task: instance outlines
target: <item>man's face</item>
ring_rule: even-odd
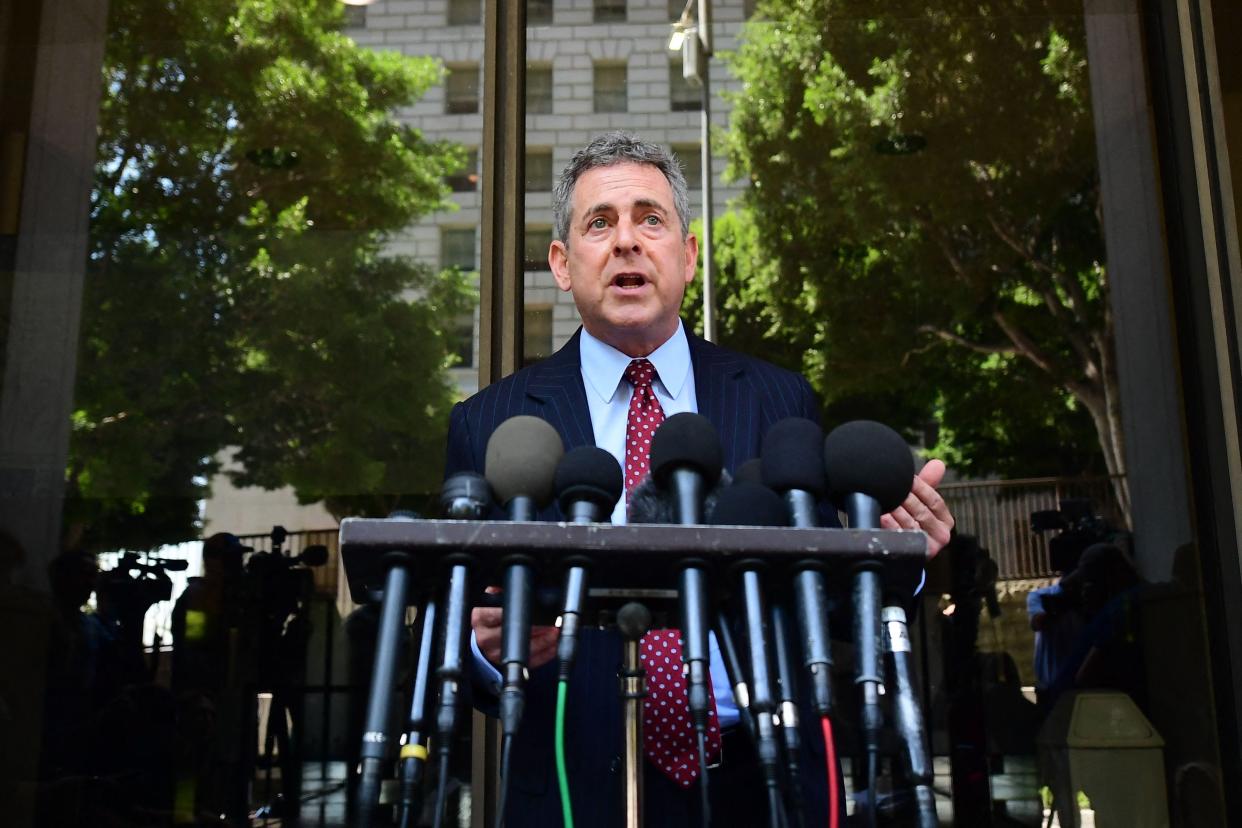
[[[571,291],[587,332],[631,356],[647,356],[674,333],[686,285],[694,278],[698,241],[690,234],[684,241],[669,182],[656,167],[628,163],[590,169],[578,179],[573,192],[571,218],[566,242],[553,241],[548,255],[559,288]]]

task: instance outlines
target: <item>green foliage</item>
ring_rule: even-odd
[[[342,6],[335,0],[120,0],[112,3],[104,71],[98,160],[91,207],[91,242],[68,482],[70,541],[102,546],[145,546],[195,535],[194,517],[222,448],[239,446],[237,482],[272,487],[292,484],[303,502],[325,500],[334,512],[386,512],[404,496],[431,489],[438,481],[451,388],[446,378],[446,327],[469,299],[465,281],[454,271],[439,274],[382,250],[386,235],[445,205],[443,178],[465,164],[461,148],[429,141],[390,114],[420,97],[442,74],[434,60],[363,50],[340,33]]]
[[[724,142],[730,175],[750,184],[734,211],[716,222],[715,256],[722,341],[803,369],[826,402],[829,424],[853,415],[885,420],[914,437],[937,425],[940,451],[966,473],[1044,474],[1102,470],[1100,445],[1113,445],[1106,401],[1115,381],[1081,5],[1062,0],[1020,0],[994,5],[961,2],[874,4],[853,0],[768,0],[728,62],[741,82]]]

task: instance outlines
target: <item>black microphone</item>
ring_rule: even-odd
[[[821,448],[824,444],[823,430],[816,423],[802,418],[788,418],[775,424],[764,437],[761,452],[761,468],[765,484],[783,496],[788,512],[790,525],[801,529],[819,525],[817,503],[826,495],[828,487]],[[830,716],[832,708],[832,659],[826,588],[821,560],[806,559],[795,563],[795,605],[803,647],[804,663],[811,677],[813,708],[818,716]]]
[[[780,756],[775,731],[777,704],[772,673],[771,641],[761,579],[764,563],[756,558],[739,562],[746,646],[749,658],[751,685],[750,706],[757,730],[756,749],[769,791],[770,815],[773,825],[780,825]],[[759,484],[745,482],[735,483],[719,493],[709,521],[714,525],[780,526],[785,524],[785,510],[780,498],[775,492]]]
[[[884,607],[882,613],[893,671],[894,697],[892,706],[896,728],[904,746],[902,765],[915,795],[918,828],[935,828],[938,824],[934,791],[932,787],[934,772],[930,760],[923,713],[914,685],[914,667],[912,661],[912,650],[904,608],[895,602]]]
[[[672,495],[672,522],[682,525],[701,524],[704,494],[721,477],[722,451],[716,429],[706,417],[686,411],[669,417],[659,426],[652,440],[650,455],[651,474],[658,488]],[[680,588],[682,619],[683,658],[687,665],[689,706],[696,728],[706,732],[708,709],[707,583],[704,563],[697,559],[689,559],[681,565]]]
[[[672,495],[672,522],[683,525],[701,524],[704,495],[719,479],[723,462],[721,445],[715,428],[708,419],[695,413],[683,412],[667,418],[653,435],[650,456],[651,475],[658,487]],[[682,624],[683,661],[686,667],[688,704],[699,747],[704,824],[710,824],[705,753],[704,749],[709,714],[708,591],[705,561],[692,557],[680,562],[679,587]]]
[[[562,512],[572,523],[587,524],[607,521],[622,493],[624,485],[622,470],[614,457],[607,451],[594,446],[581,446],[566,453],[557,467],[554,478],[554,489]],[[576,655],[577,635],[586,594],[588,557],[578,556],[568,561],[562,612],[558,621],[560,628],[557,649],[560,680],[567,680]]]
[[[471,573],[476,564],[472,557],[461,551],[448,555],[444,563],[448,569],[448,581],[442,605],[444,617],[436,669],[436,676],[439,686],[439,702],[436,712],[437,749],[440,761],[440,776],[435,803],[436,825],[440,824],[446,796],[445,780],[461,708],[462,687],[467,680],[466,649],[470,631],[471,589]],[[446,479],[442,486],[440,500],[441,512],[446,518],[460,520],[477,520],[485,517],[493,501],[491,488],[483,476],[473,472],[461,472]],[[402,811],[402,826],[418,819],[418,809],[411,800]],[[434,611],[434,604],[429,600],[426,609],[429,614]],[[407,743],[415,744],[412,728]],[[406,763],[412,773],[416,766]],[[420,661],[418,677],[423,673]],[[416,698],[419,686],[416,679]],[[429,616],[424,623],[432,623]]]
[[[837,428],[825,439],[824,454],[830,499],[847,514],[851,529],[879,529],[881,515],[891,511],[901,504],[911,489],[914,471],[912,455],[904,440],[893,429],[873,421],[853,421]],[[874,797],[880,733],[884,719],[879,703],[883,682],[880,563],[875,560],[866,560],[856,566],[853,585],[854,633],[857,663],[856,682],[862,689],[861,725],[867,754],[869,813],[873,825],[876,817]]]
[[[485,453],[485,475],[500,502],[504,504],[510,521],[533,521],[538,510],[550,502],[556,467],[564,452],[562,440],[554,428],[544,420],[531,416],[517,416],[504,421],[490,437]],[[524,709],[524,689],[529,659],[533,584],[532,561],[526,554],[509,555],[504,561],[506,568],[503,577],[501,663],[503,683],[500,701],[500,715],[503,735],[510,738],[517,730]]]
[[[358,795],[355,802],[356,813],[353,821],[364,828],[370,828],[379,800],[388,739],[387,731],[388,715],[395,678],[398,652],[403,633],[408,594],[413,582],[411,555],[402,551],[391,551],[382,557],[387,569],[381,601],[379,624],[358,767]],[[392,519],[408,519],[398,515]]]
[[[461,687],[466,678],[466,648],[470,626],[470,578],[474,560],[459,552],[448,557],[448,582],[443,603],[445,620],[436,676],[440,684],[440,697],[436,720],[440,751],[448,750],[456,731],[459,712]],[[448,519],[469,520],[484,518],[492,501],[491,488],[483,476],[473,472],[461,472],[446,479],[442,486],[440,501],[442,514]]]

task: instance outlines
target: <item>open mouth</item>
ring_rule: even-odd
[[[644,275],[635,273],[623,273],[615,276],[612,281],[613,286],[623,289],[635,289],[643,287],[648,281]]]

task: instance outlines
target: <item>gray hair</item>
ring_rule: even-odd
[[[687,237],[689,229],[689,203],[688,186],[680,163],[674,155],[663,147],[640,139],[633,134],[623,131],[614,131],[598,136],[574,155],[563,171],[553,190],[554,233],[557,239],[567,244],[572,213],[572,197],[578,179],[589,170],[624,163],[634,163],[655,167],[666,177],[673,195],[674,206],[679,217],[683,241]]]

